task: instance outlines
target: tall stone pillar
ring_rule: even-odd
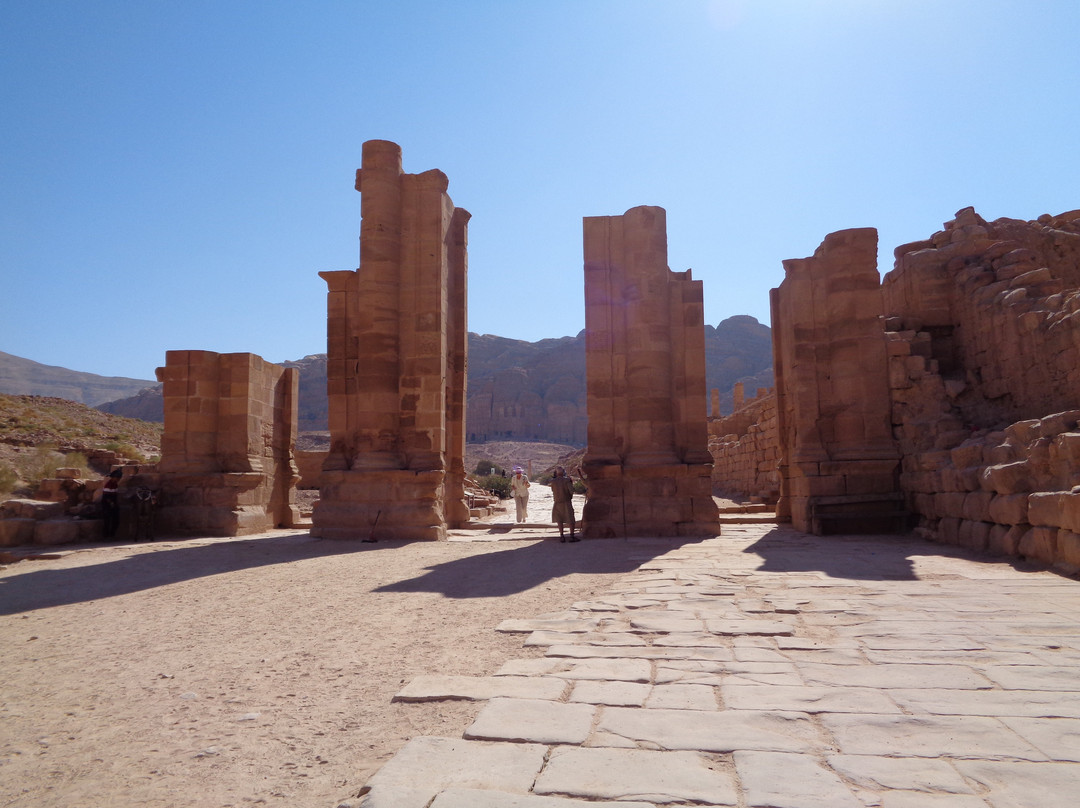
[[[464,496],[464,415],[467,334],[466,295],[468,212],[455,207],[447,194],[448,178],[436,169],[416,175],[403,173],[400,146],[386,141],[365,142],[361,169],[357,171],[356,188],[362,195],[359,270],[320,272],[328,285],[328,387],[331,445],[320,482],[320,500],[313,514],[313,535],[331,538],[443,539],[447,529],[469,519]]]
[[[157,377],[163,384],[165,423],[158,479],[148,483],[161,487],[156,517],[160,530],[172,534],[228,536],[253,534],[277,527],[291,527],[300,520],[293,487],[299,478],[293,455],[297,423],[299,370],[272,364],[251,353],[220,354],[208,351],[167,351],[165,366],[157,369]]]
[[[700,281],[693,281],[690,272],[674,273],[667,268],[666,214],[663,208],[644,206],[629,210],[622,216],[584,218],[588,446],[582,468],[588,479],[589,495],[582,518],[586,537],[638,535],[669,536],[714,535],[719,532],[717,509],[711,495],[711,461],[707,441],[703,295]]]
[[[785,281],[771,294],[774,342],[774,359],[782,456],[782,490],[778,514],[789,514],[794,528],[815,533],[886,532],[904,527],[906,520],[898,485],[899,452],[892,435],[887,353],[882,316],[882,296],[876,264],[877,232],[872,227],[835,232],[827,236],[812,258],[784,261]]]

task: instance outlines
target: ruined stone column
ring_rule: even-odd
[[[667,268],[666,213],[662,208],[643,206],[629,210],[622,216],[584,218],[588,443],[583,469],[588,478],[589,496],[584,512],[585,536],[596,537],[635,535],[713,535],[719,532],[717,510],[711,496],[711,457],[708,452],[704,348],[704,320],[701,283],[692,280],[690,272],[674,273]]]
[[[856,532],[881,532],[903,522],[903,508],[898,486],[899,452],[892,435],[887,355],[882,318],[882,297],[876,265],[877,232],[867,227],[829,234],[811,258],[784,261],[786,280],[772,293],[774,354],[782,453],[782,501],[777,513],[789,511],[794,528],[815,533]]]
[[[467,326],[465,310],[468,212],[454,207],[447,193],[448,179],[437,169],[413,176],[402,171],[400,147],[385,140],[364,143],[362,167],[357,173],[356,188],[362,193],[360,269],[319,273],[328,283],[328,385],[331,446],[320,483],[320,500],[313,515],[313,535],[334,538],[385,538],[444,539],[447,527],[467,521],[468,511],[464,498],[464,415]]]
[[[168,351],[165,366],[156,370],[163,387],[165,427],[157,479],[146,480],[146,485],[160,489],[156,520],[163,533],[222,536],[245,535],[279,527],[291,527],[299,521],[294,486],[299,477],[293,458],[297,424],[298,370],[272,364],[251,353],[218,354],[210,351]]]

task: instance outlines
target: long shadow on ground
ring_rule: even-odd
[[[305,533],[280,536],[241,538],[164,548],[69,568],[44,568],[0,578],[0,616],[113,597],[194,579],[260,567],[336,555],[370,555],[371,563],[377,563],[382,553],[390,553],[408,543],[399,541],[372,544],[315,539]],[[650,558],[682,544],[684,540],[650,541],[612,539],[566,544],[551,541],[515,542],[507,549],[494,552],[470,552],[462,557],[432,566],[421,576],[388,584],[374,591],[436,592],[451,598],[497,597],[524,591],[553,579],[577,573],[629,572]]]
[[[212,575],[318,557],[356,552],[360,546],[347,543],[320,541],[305,534],[290,534],[284,536],[250,537],[178,546],[106,560],[99,563],[62,569],[48,568],[0,579],[0,615],[9,615],[27,611],[112,597]]]
[[[376,592],[434,592],[449,598],[499,597],[525,591],[553,579],[575,574],[626,573],[635,570],[645,561],[695,539],[648,540],[600,539],[575,543],[561,543],[551,540],[516,544],[495,553],[467,556],[431,566],[423,575],[379,587]]]

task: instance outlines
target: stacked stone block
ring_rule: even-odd
[[[780,452],[776,400],[775,392],[760,390],[758,396],[748,401],[742,401],[741,385],[737,385],[735,411],[729,416],[709,419],[709,447],[713,460],[712,475],[714,490],[727,495],[733,495],[771,504],[778,500],[780,491]]]
[[[157,370],[158,380],[163,383],[165,418],[161,460],[156,473],[148,475],[143,483],[160,489],[157,512],[157,528],[164,533],[221,536],[245,535],[295,524],[299,519],[293,486],[298,477],[293,460],[297,418],[298,371],[272,364],[251,353],[220,354],[208,351],[168,351],[165,366]]]
[[[313,514],[313,535],[331,538],[364,538],[445,539],[447,527],[464,523],[470,517],[464,493],[464,416],[467,345],[466,297],[468,213],[451,204],[446,176],[437,169],[416,175],[403,173],[400,147],[385,140],[364,143],[362,168],[357,172],[356,189],[363,194],[359,270],[319,273],[328,283],[328,387],[331,445],[320,480],[320,500]]]
[[[812,257],[784,262],[786,280],[771,295],[779,429],[785,453],[781,464],[782,492],[777,515],[790,517],[795,528],[814,533],[892,531],[903,527],[905,520],[898,488],[899,453],[892,435],[881,293],[876,265],[877,233],[871,227],[830,233]]]
[[[1005,219],[987,223],[967,208],[929,240],[897,249],[896,268],[885,277],[884,288],[891,316],[886,319],[894,428],[904,456],[901,483],[910,508],[920,516],[920,531],[932,539],[999,554],[1026,557],[1049,563],[1080,566],[1080,437],[1075,406],[1080,399],[1080,317],[1080,212],[1041,217],[1036,223]]]
[[[639,206],[620,216],[584,218],[588,447],[582,466],[590,490],[583,516],[586,537],[641,535],[666,536],[714,535],[719,531],[717,507],[711,496],[711,457],[707,449],[703,299],[701,282],[692,280],[690,271],[674,274],[667,266],[666,212],[661,207]]]

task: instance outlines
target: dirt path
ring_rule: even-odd
[[[558,611],[607,589],[613,579],[641,563],[620,540],[563,545],[549,541],[398,543],[365,544],[319,541],[299,533],[280,532],[263,537],[87,547],[63,551],[60,559],[21,562],[0,571],[0,805],[20,808],[203,807],[266,805],[332,807],[348,797],[411,736],[426,734],[459,736],[478,708],[470,703],[392,704],[390,699],[410,678],[425,673],[491,674],[506,660],[541,654],[522,647],[522,636],[494,631],[501,620]]]

